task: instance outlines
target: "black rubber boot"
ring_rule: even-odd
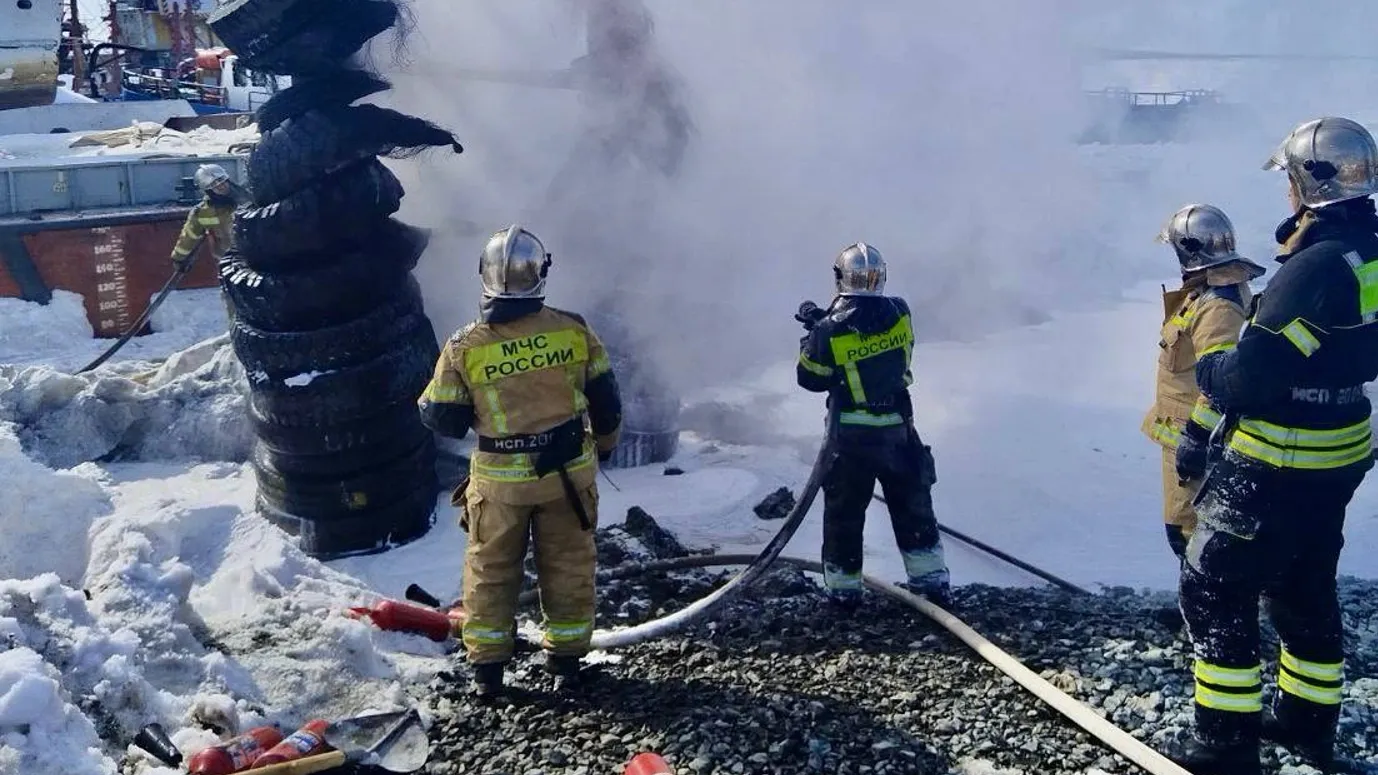
[[[1336,755],[1333,736],[1327,735],[1318,736],[1298,733],[1284,725],[1271,710],[1264,710],[1261,721],[1261,737],[1285,748],[1309,766],[1327,773],[1340,773],[1353,771],[1354,763]]]
[[[1181,749],[1168,757],[1172,761],[1195,775],[1261,775],[1261,766],[1258,747],[1254,742],[1227,746],[1210,746],[1192,738]]]
[[[491,700],[501,695],[504,688],[503,684],[505,663],[486,663],[474,665],[471,689],[475,696],[481,700]]]
[[[567,655],[552,655],[547,656],[546,668],[555,678],[555,690],[559,693],[571,693],[576,692],[583,688],[584,680],[581,658]]]

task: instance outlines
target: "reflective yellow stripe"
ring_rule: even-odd
[[[1240,421],[1238,428],[1265,441],[1284,446],[1319,448],[1334,447],[1369,441],[1371,434],[1371,425],[1368,419],[1341,428],[1321,430],[1286,427],[1260,420],[1246,419]]]
[[[836,590],[862,589],[864,585],[862,573],[844,573],[831,566],[824,564],[824,580],[826,588]]]
[[[489,458],[476,454],[471,458],[470,475],[476,479],[512,483],[538,481],[541,477],[537,476],[528,454],[505,456],[511,458],[513,462],[509,463],[489,462]],[[582,454],[565,466],[567,471],[572,472],[580,470],[593,464],[596,457],[594,445],[586,438]]]
[[[1317,470],[1344,467],[1361,461],[1372,456],[1372,434],[1368,419],[1340,429],[1322,430],[1290,428],[1256,420],[1242,420],[1231,438],[1228,448],[1247,457],[1278,467]]]
[[[500,380],[522,374],[553,368],[581,365],[588,361],[587,339],[581,330],[563,329],[474,347],[466,353],[465,372],[471,385],[488,385]]]
[[[866,393],[859,372],[857,365],[855,362],[845,364],[844,369],[849,389],[853,402],[857,404],[864,404],[867,400]]]
[[[833,369],[825,365],[816,362],[807,357],[805,353],[801,351],[799,358],[799,365],[803,366],[806,370],[814,374],[825,377],[832,375]]]
[[[1228,712],[1250,713],[1262,711],[1262,690],[1255,692],[1237,694],[1217,691],[1198,683],[1195,688],[1195,701],[1202,706],[1210,709]]]
[[[1204,399],[1200,399],[1194,406],[1189,418],[1205,428],[1212,429],[1219,423],[1222,418],[1221,414],[1212,409]]]
[[[1197,681],[1202,681],[1219,686],[1235,688],[1246,688],[1257,685],[1261,686],[1261,665],[1248,668],[1228,668],[1219,666],[1200,660],[1196,660],[1194,666],[1194,676]]]
[[[464,393],[462,387],[451,384],[442,384],[432,381],[422,394],[422,400],[427,400],[433,403],[459,403]]]
[[[204,226],[217,226],[221,224],[221,219],[217,216],[202,216],[198,218],[199,223]]]
[[[1343,662],[1329,663],[1320,663],[1303,660],[1294,656],[1283,647],[1280,657],[1280,664],[1289,671],[1302,677],[1320,681],[1344,681]]]
[[[1321,344],[1308,329],[1302,319],[1298,318],[1282,328],[1281,332],[1305,357],[1309,357],[1320,348]]]
[[[592,379],[611,371],[611,365],[609,357],[604,353],[592,359],[589,364],[588,369],[588,379]]]
[[[553,643],[563,643],[576,642],[589,637],[592,631],[592,623],[585,621],[576,621],[572,622],[548,622],[545,629],[546,638]]]
[[[1364,262],[1357,252],[1351,251],[1343,255],[1355,274],[1359,284],[1360,306],[1360,315],[1364,322],[1373,322],[1378,315],[1378,262]]]
[[[473,620],[467,620],[462,627],[462,639],[467,643],[490,645],[507,643],[511,638],[511,629],[496,628],[474,623]]]
[[[1170,448],[1176,448],[1180,443],[1180,430],[1173,425],[1170,421],[1160,419],[1155,422],[1151,429],[1150,436],[1151,439]]]
[[[864,411],[848,411],[839,414],[839,421],[844,424],[878,427],[890,426],[904,423],[903,417],[897,413],[879,414],[874,414]]]
[[[1244,456],[1278,467],[1311,470],[1321,470],[1344,467],[1371,457],[1372,453],[1369,440],[1357,446],[1331,451],[1312,451],[1301,449],[1287,449],[1264,442],[1241,432],[1236,432],[1230,441],[1229,449]]]
[[[1188,327],[1195,316],[1196,312],[1194,306],[1189,305],[1172,318],[1170,323],[1179,328],[1184,329]]]
[[[944,554],[940,549],[901,553],[906,575],[910,578],[916,578],[947,569]]]
[[[1338,687],[1321,687],[1311,684],[1284,671],[1280,671],[1278,677],[1278,689],[1284,692],[1313,703],[1324,705],[1339,705],[1342,700],[1342,689]]]
[[[1216,353],[1229,351],[1235,349],[1235,343],[1222,343],[1205,348],[1198,354],[1198,358]]]

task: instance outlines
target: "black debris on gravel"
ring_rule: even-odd
[[[786,518],[795,506],[796,500],[791,490],[785,487],[781,487],[765,498],[753,508],[754,513],[762,520],[773,520]]]

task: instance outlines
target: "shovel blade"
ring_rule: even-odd
[[[408,710],[346,718],[330,723],[324,733],[326,742],[345,755],[349,761],[367,764],[393,772],[406,773],[416,771],[424,765],[429,755],[429,742],[414,711]],[[400,723],[404,724],[390,739],[384,740]]]

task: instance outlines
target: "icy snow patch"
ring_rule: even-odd
[[[254,440],[247,418],[243,372],[228,341],[227,333],[172,356],[160,366],[137,373],[127,364],[121,369],[103,369],[81,374],[65,374],[48,367],[0,366],[0,419],[15,423],[27,451],[40,462],[58,468],[101,459],[154,460],[187,459],[244,461]]]
[[[72,341],[90,340],[94,332],[87,318],[82,296],[68,291],[55,290],[48,306],[13,298],[0,297],[0,364],[23,362],[42,357],[47,353],[68,348]]]
[[[282,380],[285,385],[292,387],[300,387],[308,385],[313,382],[315,378],[333,373],[333,370],[329,371],[313,371],[299,374],[286,378]]]
[[[52,471],[25,457],[13,425],[0,422],[0,496],[0,579],[26,578],[47,572],[54,573],[67,583],[77,583],[85,572],[87,561],[87,533],[94,520],[111,511],[111,502],[100,485],[81,473],[94,474],[93,467],[82,467],[78,473]]]

